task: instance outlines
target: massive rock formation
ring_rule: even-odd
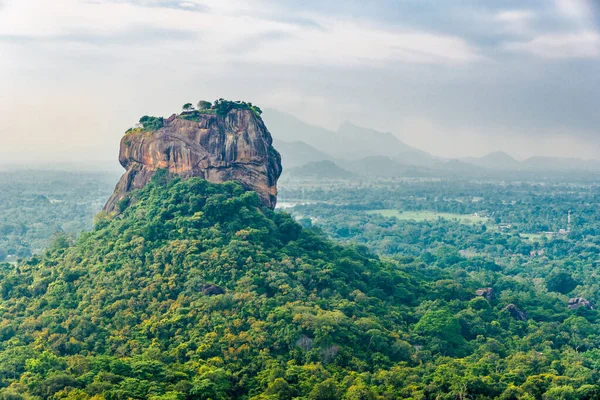
[[[250,109],[232,109],[226,115],[204,114],[196,114],[193,119],[186,119],[179,115],[174,115],[163,121],[163,127],[154,131],[135,129],[125,135],[121,141],[119,160],[126,171],[119,181],[113,194],[104,207],[106,212],[119,211],[119,203],[130,191],[142,188],[159,169],[167,169],[170,173],[186,178],[194,176],[201,177],[211,182],[218,183],[230,180],[239,181],[246,189],[256,191],[264,205],[275,208],[277,191],[276,184],[282,170],[280,155],[272,146],[272,137],[261,119]]]

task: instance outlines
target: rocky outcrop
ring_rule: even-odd
[[[491,301],[494,293],[492,288],[488,287],[487,288],[483,288],[479,289],[475,292],[477,296],[484,297],[486,300]]]
[[[580,307],[584,307],[590,310],[594,310],[595,308],[594,304],[588,300],[584,298],[571,298],[570,300],[569,298],[569,303],[568,308],[571,309],[575,309]]]
[[[513,318],[517,320],[524,321],[526,321],[528,317],[526,313],[518,308],[517,306],[513,304],[508,304],[503,310],[503,311],[507,311],[511,316]]]
[[[314,339],[309,337],[309,336],[302,334],[298,340],[296,342],[296,346],[300,347],[301,348],[305,351],[310,351],[313,347],[314,343]]]
[[[104,210],[108,212],[119,211],[119,204],[130,191],[144,187],[158,170],[164,169],[175,175],[185,178],[197,176],[217,184],[231,180],[239,181],[246,189],[255,191],[266,206],[274,209],[277,198],[277,181],[282,171],[280,155],[272,146],[272,137],[261,119],[250,109],[232,109],[226,115],[208,114],[197,114],[194,119],[187,119],[180,115],[174,115],[164,120],[162,128],[154,131],[135,129],[121,139],[119,161],[126,171],[118,183],[114,193],[106,204]]]
[[[202,284],[200,287],[200,291],[205,295],[211,296],[216,295],[224,294],[226,293],[224,289],[216,285],[212,284]]]

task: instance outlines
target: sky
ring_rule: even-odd
[[[520,159],[541,155],[600,159],[600,0],[371,0],[0,0],[0,163],[116,161],[120,136],[144,114],[169,116],[185,103],[220,98],[247,100],[264,108],[274,108],[294,115],[307,122],[333,129],[345,121],[394,134],[406,143],[446,158],[484,155],[493,151],[504,151]]]

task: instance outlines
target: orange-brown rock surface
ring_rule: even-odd
[[[186,178],[194,176],[216,183],[232,180],[239,181],[246,189],[256,191],[263,203],[270,208],[275,208],[277,197],[277,181],[282,171],[280,155],[272,146],[272,138],[261,118],[248,109],[234,109],[223,115],[200,114],[195,120],[188,120],[176,115],[164,120],[162,128],[152,132],[139,129],[125,135],[121,141],[119,160],[126,171],[116,186],[115,191],[106,204],[104,209],[109,212],[118,211],[117,205],[130,191],[141,188],[152,179],[153,175],[160,169],[167,169],[170,173]]]

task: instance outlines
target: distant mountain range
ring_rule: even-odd
[[[281,153],[284,172],[288,171],[297,176],[307,176],[314,173],[319,166],[331,171],[336,167],[359,176],[388,178],[393,177],[462,176],[482,176],[515,173],[576,172],[600,173],[600,161],[553,157],[532,157],[521,162],[503,151],[494,152],[482,157],[471,157],[449,160],[436,157],[424,151],[408,145],[391,133],[385,133],[344,122],[336,131],[309,124],[292,115],[271,109],[266,109],[262,115],[274,139],[274,146]],[[322,160],[329,163],[319,164]],[[307,167],[305,171],[301,168],[303,166]]]
[[[309,145],[302,141],[287,142],[274,137],[273,145],[281,155],[282,161],[284,168],[292,168],[302,166],[306,164],[322,161],[329,161],[333,160],[333,157]]]
[[[460,160],[473,165],[485,168],[503,170],[509,170],[518,169],[520,165],[520,162],[514,158],[504,152],[498,151],[479,158],[471,157]]]
[[[289,176],[301,178],[303,177],[318,178],[348,179],[356,177],[355,174],[338,166],[338,165],[331,161],[324,160],[322,161],[310,162],[301,166],[291,168],[288,172]]]
[[[384,133],[354,125],[348,122],[343,123],[336,131],[308,124],[289,114],[267,108],[262,116],[275,139],[276,148],[283,154],[287,152],[290,144],[294,142],[298,149],[298,153],[290,157],[292,165],[299,159],[310,159],[317,162],[314,158],[355,160],[367,157],[384,156],[398,160],[407,165],[429,165],[436,159],[432,155],[404,143],[391,133]],[[284,163],[288,162],[283,157]],[[297,143],[302,141],[304,145]]]
[[[585,160],[573,158],[549,157],[544,157],[538,156],[519,161],[504,152],[494,152],[480,158],[466,158],[462,160],[468,163],[485,168],[494,170],[515,171],[587,171],[593,172],[600,171],[600,161],[592,160]]]

